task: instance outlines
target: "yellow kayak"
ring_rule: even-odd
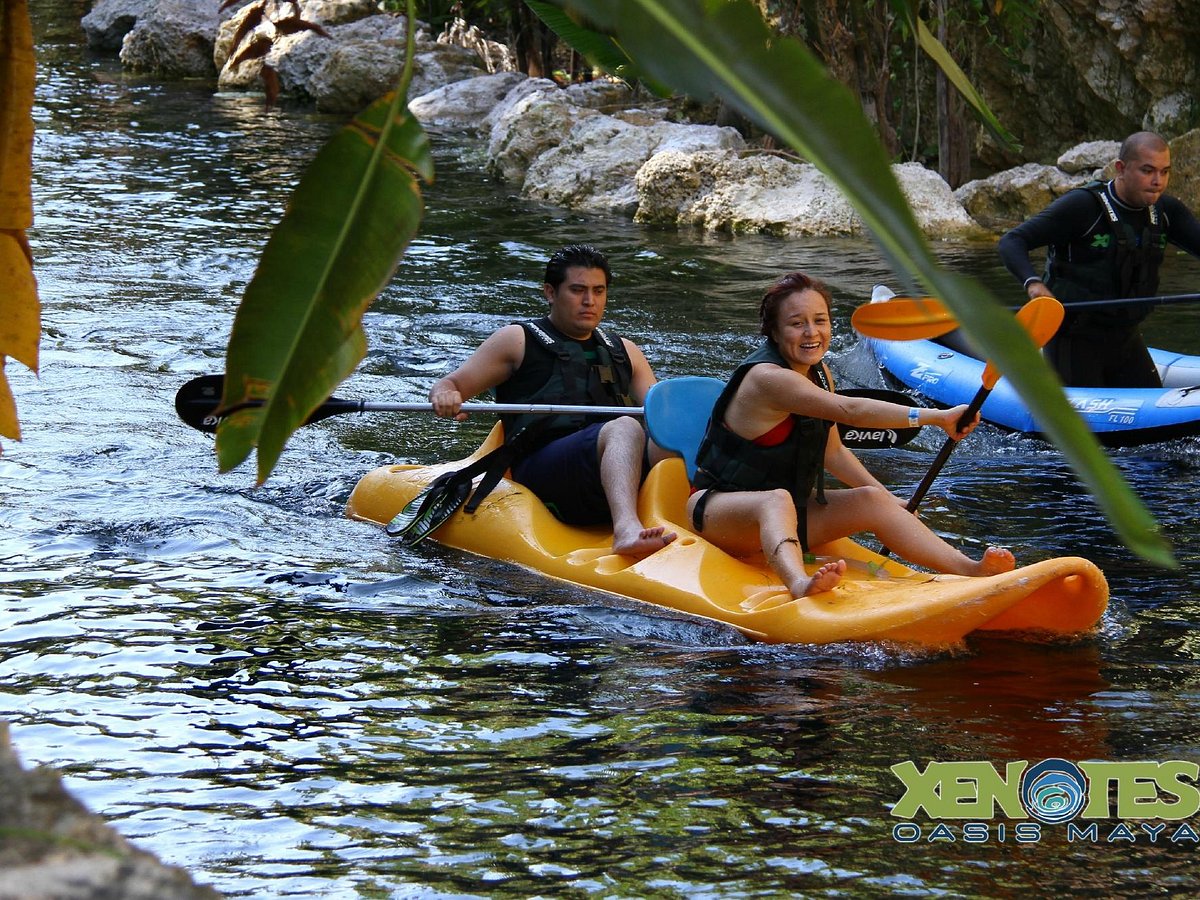
[[[853,641],[892,641],[937,647],[955,644],[974,631],[1002,632],[1033,639],[1079,635],[1093,630],[1106,607],[1109,589],[1103,573],[1090,561],[1075,557],[1052,558],[987,578],[918,572],[846,538],[814,549],[818,561],[844,557],[850,564],[846,577],[833,591],[793,600],[763,559],[735,559],[693,532],[685,514],[688,486],[683,460],[672,458],[654,466],[641,491],[638,510],[646,526],[663,524],[680,534],[676,541],[640,561],[611,553],[611,531],[563,525],[523,486],[503,478],[472,515],[460,510],[430,535],[440,543],[491,558],[511,562],[562,580],[726,623],[760,641],[818,643]],[[348,516],[384,525],[437,476],[460,468],[499,445],[502,436],[498,425],[476,452],[466,459],[432,466],[391,465],[375,469],[360,479],[348,502]]]

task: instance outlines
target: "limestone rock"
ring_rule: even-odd
[[[731,150],[690,152],[668,150],[652,156],[638,171],[636,182],[639,203],[635,221],[646,223],[693,225],[711,231],[789,235],[845,236],[857,233],[859,225],[851,208],[833,184],[812,165],[766,154],[741,155]]]
[[[1177,196],[1196,214],[1200,216],[1200,128],[1196,128],[1168,142],[1171,150],[1172,174],[1168,186],[1170,194]]]
[[[1093,174],[1110,166],[1117,157],[1120,149],[1120,141],[1115,140],[1088,141],[1075,146],[1061,154],[1057,160],[1058,168],[1069,174],[1089,173]]]
[[[741,154],[732,151],[691,153],[670,151],[656,154],[639,169],[636,182],[639,203],[635,220],[646,223],[685,224],[718,231],[767,233],[782,236],[847,236],[865,233],[861,219],[834,183],[813,165],[770,154]],[[923,231],[932,238],[980,238],[987,234],[967,215],[942,177],[915,163],[892,167]]]
[[[1157,130],[1169,139],[1200,125],[1200,22],[1193,0],[1060,0],[1037,3],[1037,15],[1029,19],[1026,46],[1016,66],[998,50],[984,45],[970,77],[998,117],[1023,145],[1020,155],[1002,150],[985,135],[979,155],[984,163],[998,169],[1025,160],[1049,161],[1071,143],[1103,137],[1119,140],[1139,129]]]
[[[67,792],[57,774],[47,769],[24,770],[10,743],[7,724],[0,721],[0,821],[5,827],[0,833],[0,900],[94,900],[102,897],[111,900],[219,900],[221,895],[210,887],[197,885],[183,869],[162,864],[154,855],[134,847],[100,817],[92,813]]]
[[[560,143],[577,122],[585,118],[601,115],[598,111],[573,105],[557,85],[547,79],[528,79],[515,87],[493,111],[484,123],[485,132],[488,136],[488,168],[494,174],[508,182],[522,183],[529,167],[535,159]]]
[[[686,152],[717,149],[741,149],[745,141],[735,129],[714,126],[661,123],[649,126],[631,125],[615,117],[597,113],[578,121],[561,143],[538,156],[527,170],[522,191],[523,196],[577,209],[633,215],[638,205],[635,177],[642,164],[656,153],[671,150]]]
[[[91,10],[82,17],[81,23],[89,47],[96,50],[107,51],[119,51],[124,38],[155,0],[98,0]]]
[[[178,78],[197,77],[212,77],[216,72],[213,61],[214,40],[218,29],[220,0],[155,0],[123,38],[119,58],[130,69]]]
[[[987,237],[987,233],[966,210],[958,200],[947,182],[938,173],[915,162],[892,165],[892,170],[913,212],[919,226],[926,236],[933,239],[980,239]]]
[[[475,131],[483,128],[488,115],[518,83],[527,80],[527,76],[514,72],[497,72],[447,84],[416,97],[409,105],[410,110],[423,125],[449,131]]]
[[[1092,179],[1092,172],[1070,174],[1054,166],[1029,163],[984,179],[975,180],[961,186],[954,194],[969,214],[983,226],[998,231],[1007,230],[1043,208],[1067,191]]]

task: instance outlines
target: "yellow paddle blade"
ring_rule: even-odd
[[[895,298],[882,302],[870,303],[857,307],[851,317],[851,323],[855,330],[863,336],[885,340],[900,341],[936,338],[956,329],[959,325],[947,308],[938,299],[931,297],[916,298]]]
[[[1036,347],[1041,348],[1056,334],[1062,323],[1065,311],[1061,302],[1050,296],[1043,296],[1028,301],[1016,314],[1016,319],[1026,331]],[[992,361],[988,360],[982,376],[983,387],[993,389],[1001,374]]]

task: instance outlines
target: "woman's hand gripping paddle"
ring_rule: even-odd
[[[1057,333],[1064,316],[1063,306],[1056,298],[1044,296],[1029,301],[1016,314],[1017,322],[1021,324],[1036,347],[1040,349]],[[993,362],[988,359],[981,377],[981,386],[957,424],[960,431],[972,422],[988,396],[999,380],[1001,374]],[[958,442],[948,436],[938,455],[906,506],[911,513],[915,511]]]

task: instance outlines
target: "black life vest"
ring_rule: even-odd
[[[805,509],[815,487],[817,502],[824,504],[824,457],[831,421],[792,414],[793,426],[786,440],[774,446],[763,446],[736,434],[724,425],[725,411],[750,368],[763,363],[789,368],[774,342],[768,339],[739,365],[715,403],[707,430],[697,453],[697,470],[692,479],[693,488],[721,491],[788,489],[799,514],[802,543],[807,547],[804,531]],[[825,390],[831,390],[821,365],[811,368],[816,383]]]
[[[564,335],[544,317],[535,321],[519,322],[525,331],[525,354],[521,365],[512,377],[494,389],[498,402],[569,405],[636,406],[630,394],[633,372],[629,357],[620,338],[596,327],[590,340],[578,341]],[[580,415],[505,414],[501,416],[507,436],[511,439],[528,427],[536,431],[537,437],[527,452],[594,422],[612,419],[613,415]]]
[[[1145,208],[1146,222],[1140,229],[1120,215],[1103,182],[1093,181],[1080,188],[1089,192],[1101,207],[1112,237],[1103,256],[1089,261],[1069,261],[1056,257],[1048,267],[1046,284],[1053,294],[1068,307],[1068,325],[1075,321],[1082,326],[1133,325],[1145,318],[1151,307],[1115,308],[1070,313],[1070,302],[1077,301],[1152,296],[1157,294],[1160,268],[1167,240],[1162,214],[1157,204]]]

